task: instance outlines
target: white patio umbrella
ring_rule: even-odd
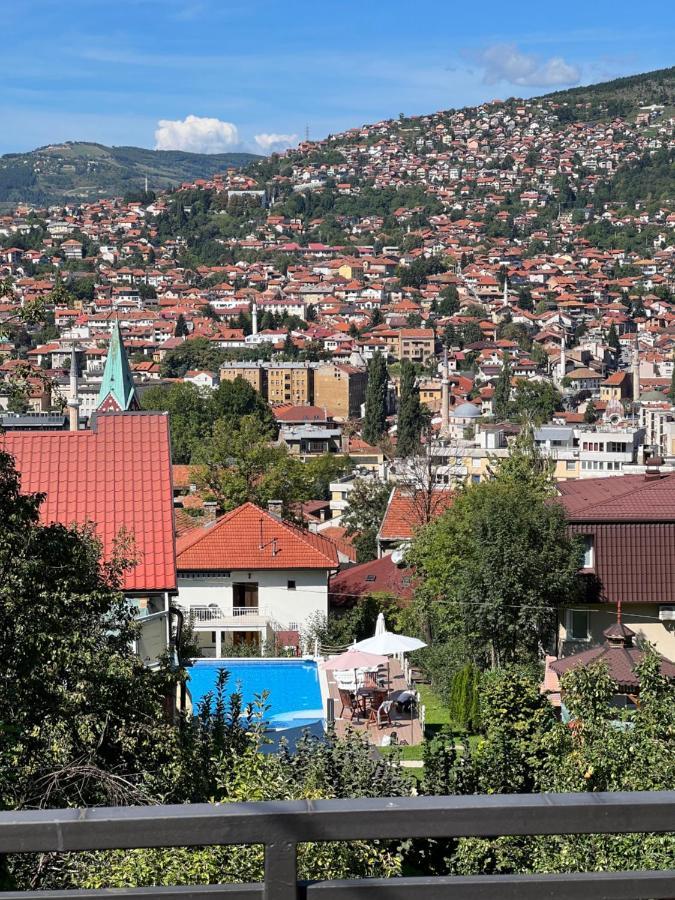
[[[385,632],[386,632],[386,627],[384,615],[381,611],[378,615],[376,622],[375,630],[374,634],[377,636]]]
[[[384,626],[384,618],[381,613],[377,622],[375,635],[354,644],[354,649],[371,653],[378,653],[388,656],[399,653],[404,653],[423,648],[427,646],[424,642],[414,637],[400,635],[384,630],[378,634],[378,627],[381,619]],[[411,733],[411,743],[413,732],[413,714],[411,705],[410,723]],[[389,685],[389,663],[387,659],[387,681]]]
[[[425,643],[417,638],[403,635],[399,635],[385,630],[378,634],[377,631],[373,637],[362,640],[353,645],[355,649],[366,652],[389,656],[398,653],[402,653],[409,652],[426,647]]]

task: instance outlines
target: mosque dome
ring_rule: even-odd
[[[481,411],[475,404],[468,402],[460,404],[451,411],[451,416],[458,418],[479,418],[481,415]]]

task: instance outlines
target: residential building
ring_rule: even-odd
[[[296,405],[312,405],[314,401],[314,369],[312,364],[287,362],[268,363],[267,399],[271,404],[280,403],[290,403]]]
[[[127,534],[132,542],[131,550],[138,562],[123,575],[123,591],[143,624],[136,648],[146,663],[152,664],[169,648],[171,635],[170,601],[176,590],[171,464],[168,415],[163,413],[130,412],[98,414],[90,430],[68,431],[13,431],[0,436],[0,447],[14,457],[24,492],[45,492],[46,497],[40,509],[41,522],[83,525],[93,523],[105,557],[110,557],[120,532]]]
[[[410,544],[416,530],[441,515],[451,504],[454,498],[453,491],[441,489],[419,490],[396,486],[392,490],[384,517],[377,536],[378,555],[382,557]]]
[[[221,381],[233,381],[237,378],[241,378],[247,382],[258,392],[264,397],[267,398],[267,370],[263,363],[228,362],[222,364],[220,368],[219,375]]]
[[[398,333],[398,358],[401,360],[405,359],[414,362],[423,362],[435,355],[435,337],[434,333],[431,329],[415,328],[401,328]]]
[[[561,615],[559,625],[559,656],[567,656],[586,647],[602,643],[604,631],[616,622],[619,602],[623,623],[635,632],[638,637],[653,642],[658,652],[675,661],[675,581],[672,574],[675,569],[675,474],[663,475],[651,470],[648,474],[563,482],[558,485],[560,501],[566,509],[570,532],[582,539],[585,548],[582,572],[585,594],[579,603],[566,606]]]
[[[314,403],[325,408],[334,419],[341,421],[360,417],[362,405],[365,401],[368,375],[365,369],[346,364],[321,364],[314,370]]]
[[[191,616],[204,655],[221,657],[224,646],[259,645],[276,641],[281,633],[288,642],[296,643],[301,629],[316,615],[328,615],[328,576],[339,567],[336,545],[320,534],[302,530],[251,503],[246,503],[204,527],[188,532],[177,540],[178,602],[185,614]]]

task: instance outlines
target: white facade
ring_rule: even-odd
[[[178,605],[188,615],[192,614],[194,626],[205,654],[220,657],[223,644],[260,644],[272,640],[275,632],[282,631],[300,632],[311,618],[319,614],[328,616],[328,569],[265,569],[261,570],[220,572],[178,572]]]

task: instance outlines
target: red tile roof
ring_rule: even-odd
[[[645,477],[641,475],[628,475],[609,478],[574,480],[558,483],[558,489],[570,521],[675,521],[675,475]]]
[[[585,572],[586,601],[637,603],[674,603],[675,596],[675,475],[646,479],[642,475],[571,481],[558,484],[560,498],[567,511],[570,531],[575,534],[593,536],[594,567],[592,572]]]
[[[282,521],[251,503],[246,503],[207,526],[181,536],[176,543],[178,570],[188,571],[263,569],[333,569],[338,567],[337,549],[332,542],[316,533],[308,532]]]
[[[102,541],[104,554],[110,554],[116,536],[122,527],[134,535],[135,543],[134,552],[139,561],[124,577],[124,588],[131,592],[176,590],[172,483],[168,417],[166,413],[130,413],[97,415],[92,430],[73,432],[10,432],[0,437],[0,446],[14,457],[21,476],[22,489],[27,492],[44,492],[47,496],[41,508],[41,518],[44,523],[81,524],[93,522]]]
[[[320,534],[335,544],[339,551],[351,561],[356,563],[356,550],[353,544],[353,539],[346,534],[346,528],[342,526],[331,525],[321,529]]]
[[[454,498],[453,492],[446,490],[434,490],[429,500],[419,492],[417,496],[401,488],[396,487],[392,491],[378,537],[384,540],[407,540],[412,538],[414,531],[426,523],[427,518],[435,518],[442,514],[451,504]],[[429,516],[425,515],[428,508]]]
[[[588,666],[601,662],[607,666],[611,677],[617,685],[620,692],[639,690],[639,678],[635,671],[636,666],[643,660],[644,652],[632,644],[633,631],[617,623],[604,632],[608,639],[601,645],[571,656],[556,660],[550,663],[551,671],[560,676],[580,666]],[[664,657],[661,657],[660,673],[671,680],[675,680],[675,664]],[[623,639],[624,643],[616,640]]]
[[[404,600],[410,600],[413,593],[414,571],[406,566],[399,567],[393,561],[390,554],[377,559],[345,569],[330,579],[329,592],[330,603],[337,606],[353,606],[360,596],[376,593],[387,593]]]

